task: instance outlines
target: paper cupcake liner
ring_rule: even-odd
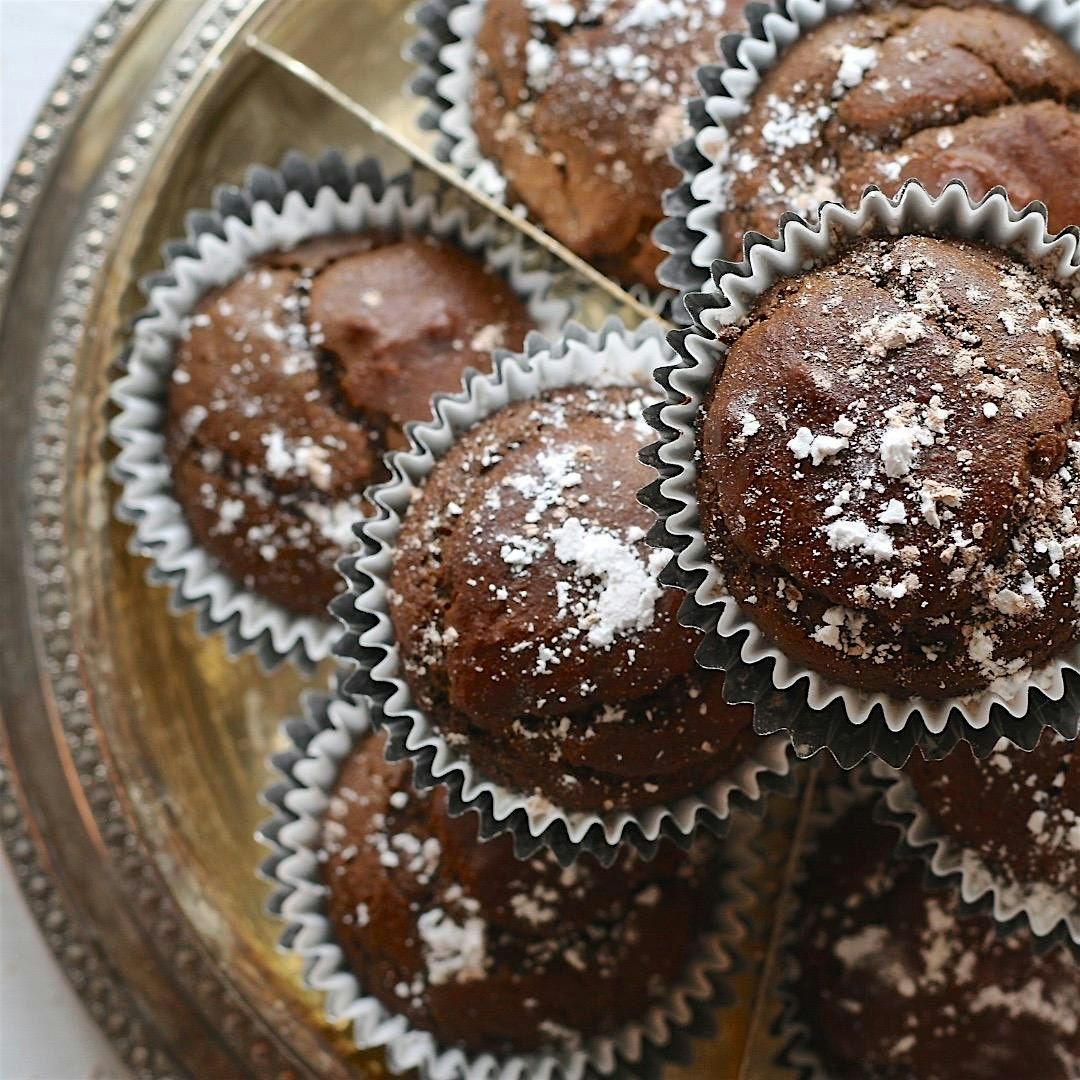
[[[252,650],[268,670],[288,658],[305,668],[328,657],[339,631],[333,619],[299,615],[255,593],[228,575],[195,539],[173,491],[163,432],[168,388],[182,325],[206,291],[233,280],[257,256],[330,233],[379,229],[428,234],[455,243],[501,273],[526,304],[534,321],[546,334],[556,331],[571,314],[571,303],[547,296],[553,279],[550,259],[527,247],[518,235],[472,212],[451,190],[417,191],[410,173],[387,179],[374,158],[351,164],[332,151],[313,163],[295,152],[286,157],[280,170],[252,166],[243,187],[222,187],[216,192],[214,210],[192,211],[187,218],[187,237],[164,247],[165,269],[140,283],[149,304],[134,325],[131,345],[120,361],[121,373],[110,394],[119,411],[110,425],[111,438],[120,448],[113,475],[123,487],[116,516],[136,526],[130,549],[151,559],[148,580],[170,587],[174,610],[196,609],[201,633],[223,632],[232,656]]]
[[[422,0],[408,11],[407,19],[416,28],[415,36],[404,46],[404,58],[415,65],[415,70],[408,82],[408,90],[422,100],[423,107],[417,121],[422,129],[437,132],[439,136],[434,151],[439,160],[448,163],[455,140],[442,130],[441,117],[455,104],[440,93],[439,80],[448,75],[450,70],[441,57],[442,49],[457,40],[449,25],[451,11],[468,0]]]
[[[859,0],[778,0],[776,11],[758,9],[747,15],[751,32],[725,35],[717,63],[700,69],[699,80],[705,95],[689,103],[689,119],[694,134],[673,150],[672,159],[683,172],[685,180],[665,197],[666,220],[654,231],[654,242],[669,255],[658,270],[661,282],[678,291],[683,302],[688,294],[706,289],[713,261],[727,257],[719,223],[722,212],[715,199],[726,181],[727,165],[715,152],[738,125],[764,75],[797,40],[828,18],[859,9]],[[1072,0],[996,0],[1042,23],[1080,53],[1080,5]],[[748,234],[746,244],[753,242],[757,234]]]
[[[1076,739],[1080,712],[1080,642],[1038,671],[1007,700],[994,692],[949,700],[899,699],[840,685],[791,661],[769,640],[724,589],[720,571],[709,556],[700,525],[696,499],[695,422],[705,394],[723,354],[713,331],[736,323],[775,281],[804,273],[809,265],[823,263],[852,243],[865,237],[917,233],[952,236],[1006,250],[1043,267],[1060,281],[1080,282],[1080,231],[1073,225],[1056,235],[1048,235],[1045,209],[1038,203],[1016,212],[1000,187],[975,204],[960,181],[953,181],[935,198],[916,182],[908,182],[892,200],[870,187],[855,210],[827,202],[812,225],[792,213],[783,217],[780,238],[748,237],[743,262],[715,262],[712,290],[686,298],[696,325],[669,335],[682,361],[656,371],[668,399],[645,414],[661,437],[642,457],[661,474],[639,495],[660,517],[649,539],[674,553],[660,579],[687,592],[679,619],[705,633],[697,655],[702,666],[726,671],[725,694],[730,702],[749,702],[755,705],[754,727],[761,734],[790,731],[798,756],[809,757],[826,746],[846,769],[872,753],[899,768],[917,745],[927,758],[942,758],[964,738],[984,757],[1002,737],[1031,750],[1044,727],[1051,727],[1067,739]]]
[[[640,1021],[626,1025],[613,1036],[586,1039],[580,1047],[501,1057],[439,1046],[431,1034],[414,1028],[403,1016],[390,1012],[377,998],[366,995],[356,976],[350,972],[327,917],[317,855],[321,820],[343,762],[371,726],[367,706],[312,693],[304,698],[304,719],[288,721],[283,729],[290,748],[271,760],[282,778],[266,790],[262,799],[276,814],[260,831],[258,838],[273,850],[259,872],[276,886],[268,909],[286,923],[280,947],[302,957],[304,985],[325,995],[325,1014],[332,1024],[348,1020],[357,1047],[384,1049],[389,1070],[398,1074],[416,1068],[426,1080],[575,1080],[626,1075],[657,1077],[665,1060],[688,1060],[690,1039],[713,1032],[715,1008],[733,1000],[726,982],[739,967],[747,914],[756,902],[749,882],[758,868],[748,819],[725,840],[725,871],[718,883],[714,928],[700,939],[699,951],[664,1002],[653,1005]]]
[[[555,387],[651,384],[650,370],[670,357],[658,327],[647,325],[630,334],[616,319],[594,333],[572,324],[557,344],[531,337],[523,354],[499,358],[494,374],[469,378],[465,393],[436,397],[433,422],[409,428],[412,449],[386,458],[393,479],[368,491],[377,513],[358,527],[365,553],[341,561],[350,589],[331,606],[347,628],[335,651],[359,667],[346,683],[348,692],[369,695],[377,702],[376,722],[388,730],[390,758],[413,758],[416,783],[423,789],[442,782],[449,790],[451,812],[456,815],[471,807],[479,812],[484,836],[510,831],[522,858],[542,846],[550,846],[563,861],[570,861],[580,848],[591,851],[604,864],[612,862],[622,841],[630,841],[648,858],[665,834],[685,845],[699,824],[721,833],[734,807],[759,807],[767,792],[791,789],[790,764],[786,739],[755,740],[755,751],[729,776],[679,801],[638,811],[566,812],[544,799],[510,791],[484,778],[464,753],[449,744],[414,703],[404,677],[387,604],[386,580],[402,517],[423,480],[464,430],[511,402],[528,399]]]
[[[1041,952],[1067,941],[1080,957],[1080,895],[1037,885],[1023,885],[1001,879],[974,853],[943,833],[920,802],[914,786],[905,774],[880,762],[870,762],[870,776],[885,789],[876,817],[894,825],[901,831],[905,852],[923,860],[934,880],[957,894],[962,912],[989,914],[1004,932],[1029,931],[1036,952]]]
[[[450,164],[487,196],[503,204],[507,203],[507,182],[497,163],[483,156],[472,125],[471,98],[476,65],[475,39],[482,24],[486,0],[424,0],[410,11],[410,18],[417,27],[417,35],[405,48],[405,57],[418,65],[408,88],[427,103],[419,118],[421,128],[440,132],[435,152],[440,159]],[[666,312],[674,299],[674,293],[661,289],[649,289],[639,283],[626,287],[630,294],[658,314]],[[524,216],[531,215],[528,207],[518,202],[513,209]]]

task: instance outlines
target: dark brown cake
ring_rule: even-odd
[[[1008,7],[979,3],[957,9],[944,5],[883,6],[831,18],[796,42],[764,76],[744,120],[716,151],[725,171],[717,198],[723,209],[725,248],[730,257],[739,257],[745,230],[776,234],[779,216],[789,210],[814,217],[822,200],[838,200],[854,206],[867,183],[893,194],[906,179],[917,179],[934,192],[959,177],[977,200],[995,185],[1004,185],[1016,207],[1038,198],[1048,206],[1053,231],[1080,222],[1080,192],[1075,165],[1080,158],[1080,59],[1056,34]]]
[[[472,1052],[524,1052],[544,1046],[573,1046],[591,1036],[611,1034],[628,1021],[641,1020],[678,980],[711,922],[719,866],[715,842],[703,837],[688,855],[666,844],[653,861],[643,861],[627,848],[607,871],[589,857],[562,869],[550,852],[519,862],[508,835],[480,844],[474,814],[449,818],[442,789],[427,797],[413,792],[407,765],[385,763],[381,736],[367,739],[346,763],[324,823],[322,876],[327,889],[328,913],[349,964],[366,992],[419,1028],[431,1032],[442,1046],[460,1046]]]
[[[1004,885],[1014,884],[1035,892],[1035,902],[1061,908],[1063,896],[1080,904],[1080,754],[1075,745],[1047,732],[1036,749],[1029,754],[1004,743],[985,762],[960,749],[941,762],[927,762],[915,755],[904,769],[936,828],[976,856]]]
[[[488,0],[477,40],[477,69],[472,101],[473,123],[480,148],[508,181],[511,197],[523,201],[542,226],[573,250],[621,279],[657,288],[655,272],[663,254],[650,241],[650,233],[661,218],[661,195],[681,178],[667,154],[686,135],[685,100],[701,93],[695,78],[698,66],[718,59],[717,38],[743,25],[743,0]]]
[[[543,794],[563,808],[600,810],[656,804],[699,790],[743,760],[752,739],[749,709],[724,704],[721,676],[697,670],[692,659],[698,635],[676,623],[679,595],[660,586],[656,576],[667,558],[644,541],[651,515],[634,498],[648,476],[635,453],[651,437],[641,414],[646,395],[641,389],[576,389],[509,406],[465,434],[433,471],[404,520],[390,580],[390,610],[408,682],[420,709],[491,778],[517,791]]]
[[[1080,605],[1077,508],[1080,448],[1075,417],[1080,336],[1077,301],[1008,255],[963,243],[914,236],[863,243],[828,266],[775,285],[729,335],[730,347],[699,422],[698,502],[706,541],[733,597],[789,657],[839,682],[900,697],[947,698],[992,688],[1008,698],[1035,668],[1075,642]]]
[[[519,348],[530,325],[523,305],[505,283],[463,252],[425,238],[396,240],[368,235],[323,238],[259,260],[238,279],[202,299],[180,343],[169,396],[166,438],[176,491],[197,540],[243,585],[296,612],[322,616],[339,583],[334,563],[352,539],[351,525],[362,513],[362,490],[382,475],[381,453],[403,446],[402,423],[429,417],[432,392],[457,390],[465,367],[489,368],[493,347]]]
[[[858,807],[821,835],[817,851],[808,859],[806,881],[801,888],[797,943],[792,947],[801,972],[795,988],[812,1044],[824,1059],[832,1080],[1001,1080],[1026,1076],[1043,1080],[1074,1080],[1080,1069],[1080,967],[1065,948],[1036,959],[1025,936],[1000,937],[991,919],[981,915],[958,919],[954,894],[924,891],[922,861],[890,859],[898,837],[894,829],[874,823],[867,807]]]

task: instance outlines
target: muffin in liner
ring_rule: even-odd
[[[685,175],[682,183],[665,196],[666,219],[654,230],[654,242],[669,254],[658,271],[661,282],[678,291],[683,302],[688,294],[707,289],[713,261],[735,256],[726,250],[720,230],[721,211],[715,194],[723,189],[727,166],[716,153],[740,121],[765,74],[798,39],[828,18],[858,10],[858,0],[780,0],[775,11],[757,10],[749,20],[750,34],[730,34],[723,37],[717,63],[700,69],[699,80],[705,95],[689,103],[689,121],[694,134],[673,149],[672,159]],[[1001,4],[1039,21],[1080,53],[1080,6],[1069,0],[1000,0]],[[746,248],[757,242],[757,233],[745,237]]]
[[[902,771],[893,769],[878,760],[868,764],[872,781],[885,787],[876,813],[877,819],[896,825],[902,832],[904,852],[923,859],[933,880],[957,892],[962,911],[988,913],[1005,931],[1029,930],[1036,952],[1041,952],[1067,941],[1080,956],[1080,897],[1076,893],[1041,885],[1023,885],[998,878],[977,854],[943,832],[921,803],[913,783]]]
[[[628,1024],[614,1036],[586,1039],[578,1049],[556,1049],[501,1058],[440,1046],[430,1033],[414,1029],[403,1016],[392,1014],[377,998],[365,995],[357,978],[348,969],[328,918],[317,853],[324,814],[342,764],[371,727],[366,705],[312,693],[303,698],[304,718],[287,722],[283,730],[291,746],[272,760],[282,778],[267,789],[262,800],[276,812],[258,836],[273,852],[260,868],[261,876],[276,885],[268,910],[286,923],[280,947],[303,958],[305,986],[325,994],[325,1012],[330,1023],[348,1021],[355,1044],[364,1049],[384,1048],[389,1069],[397,1074],[414,1068],[430,1080],[580,1080],[617,1075],[658,1076],[664,1061],[688,1060],[690,1039],[714,1031],[714,1010],[732,999],[725,983],[739,966],[737,957],[746,936],[745,919],[756,900],[749,882],[759,863],[751,851],[750,836],[757,824],[747,819],[724,842],[724,870],[718,883],[713,929],[701,938],[698,953],[661,1005],[654,1005],[639,1022]]]
[[[435,152],[440,159],[450,164],[487,196],[505,204],[507,200],[507,182],[497,164],[483,155],[473,128],[471,100],[475,75],[476,53],[475,40],[483,21],[486,0],[424,0],[411,10],[410,18],[417,27],[417,35],[405,48],[406,58],[417,64],[417,71],[409,84],[410,90],[427,103],[419,118],[421,128],[440,132]],[[638,282],[626,287],[630,294],[659,314],[667,312],[675,295],[666,289],[650,289]],[[528,217],[528,207],[518,202],[514,211]]]
[[[780,958],[776,987],[776,1011],[772,1020],[772,1031],[782,1045],[776,1064],[804,1080],[833,1080],[834,1076],[818,1051],[818,1033],[805,1014],[798,986],[801,970],[795,951],[801,939],[799,890],[809,879],[810,866],[821,836],[857,805],[877,822],[891,826],[899,824],[889,804],[888,791],[882,790],[894,772],[879,762],[872,762],[840,774],[832,767],[821,770],[806,822],[792,877],[777,913],[781,921]],[[929,868],[923,882],[928,895],[947,891],[950,887]],[[899,838],[895,857],[905,860],[921,858],[921,853],[911,848],[905,840]],[[961,919],[984,909],[960,902],[957,913]],[[1032,941],[1032,953],[1036,956],[1045,951],[1042,944]]]
[[[555,271],[549,258],[528,247],[518,234],[474,211],[449,189],[424,190],[409,173],[386,178],[378,162],[369,158],[353,164],[332,151],[314,163],[295,153],[286,157],[280,170],[252,166],[243,187],[222,187],[216,193],[214,210],[192,211],[187,218],[187,238],[165,245],[165,268],[141,283],[149,305],[134,324],[131,344],[121,359],[111,396],[118,410],[109,431],[119,450],[112,472],[123,488],[116,507],[117,516],[135,526],[130,549],[151,559],[148,580],[169,586],[175,610],[196,609],[201,633],[223,632],[232,655],[253,651],[268,670],[288,658],[305,667],[329,657],[338,629],[332,619],[294,613],[251,591],[226,573],[195,539],[173,490],[164,434],[168,388],[184,323],[205,293],[236,278],[254,257],[335,232],[358,233],[373,229],[434,236],[455,244],[501,274],[524,302],[533,321],[547,334],[558,330],[572,312],[571,303],[548,296]]]
[[[1076,739],[1080,712],[1080,642],[1037,671],[1007,699],[991,690],[969,697],[940,700],[902,699],[838,684],[789,660],[763,633],[726,591],[721,573],[707,551],[699,517],[696,486],[696,418],[714,374],[723,362],[724,351],[714,335],[718,328],[736,324],[771,284],[827,262],[855,241],[869,237],[921,234],[958,238],[1006,250],[1074,288],[1080,278],[1080,230],[1072,226],[1055,235],[1047,234],[1045,209],[1037,203],[1017,212],[1001,188],[974,204],[961,182],[953,181],[935,198],[916,182],[908,182],[893,199],[869,187],[855,210],[826,202],[813,226],[795,215],[784,215],[779,238],[748,237],[743,262],[715,262],[711,290],[687,297],[695,326],[669,335],[681,361],[656,371],[668,398],[646,414],[661,438],[642,455],[660,474],[639,496],[660,516],[650,539],[674,552],[660,579],[687,592],[679,619],[705,633],[696,657],[702,666],[726,671],[725,694],[729,701],[755,704],[754,728],[761,734],[790,731],[798,756],[807,758],[826,746],[846,769],[872,754],[899,768],[918,745],[927,758],[943,758],[961,738],[970,741],[980,756],[987,756],[1002,736],[1029,750],[1048,726],[1067,739]]]
[[[416,782],[422,789],[441,782],[449,788],[451,813],[457,814],[470,807],[479,810],[484,836],[511,830],[521,857],[548,845],[566,862],[583,848],[609,864],[623,841],[633,842],[645,856],[652,853],[663,835],[686,844],[699,823],[722,832],[734,806],[759,806],[768,791],[791,786],[789,752],[784,738],[756,740],[752,754],[727,777],[676,802],[633,811],[616,809],[605,813],[567,812],[546,799],[507,790],[482,776],[466,755],[436,730],[425,714],[416,707],[405,680],[386,598],[392,551],[406,512],[420,484],[464,430],[510,403],[535,397],[544,391],[558,387],[651,384],[650,370],[670,357],[659,328],[648,324],[630,334],[616,319],[595,333],[572,324],[558,343],[550,344],[532,334],[522,355],[499,357],[494,374],[467,379],[464,393],[435,398],[433,422],[409,426],[412,449],[387,456],[392,480],[368,490],[377,513],[357,528],[365,549],[362,555],[342,559],[341,567],[349,581],[349,590],[331,605],[347,628],[335,651],[356,663],[358,669],[345,681],[346,692],[370,695],[376,702],[375,721],[388,730],[390,758],[412,757]]]

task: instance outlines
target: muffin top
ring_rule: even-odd
[[[955,752],[941,762],[928,762],[915,755],[904,769],[935,826],[968,851],[1005,884],[1018,884],[1038,902],[1041,895],[1049,911],[1061,910],[1063,904],[1077,904],[1076,888],[1080,878],[1080,754],[1075,745],[1047,732],[1033,752],[1023,752],[1004,742],[983,762],[968,752]]]
[[[777,284],[760,299],[741,325],[724,331],[729,347],[699,421],[698,496],[705,538],[733,596],[790,657],[840,682],[893,695],[944,698],[991,688],[1010,697],[1017,681],[1075,640],[1078,608],[1077,467],[1080,456],[1074,417],[1080,337],[1076,298],[1008,255],[960,242],[908,235],[897,240],[862,242],[829,265]]]
[[[1026,935],[999,936],[992,919],[982,915],[959,917],[954,892],[924,892],[922,861],[890,859],[897,840],[896,830],[872,822],[868,807],[859,805],[823,832],[806,866],[806,879],[799,891],[798,939],[793,948],[800,972],[794,988],[812,1039],[835,1080],[994,1080],[1025,1075],[1046,1080],[1073,1080],[1080,1065],[1080,967],[1064,948],[1036,958]]]
[[[542,1046],[573,1046],[589,1036],[612,1033],[625,1023],[642,1018],[679,978],[712,918],[708,889],[715,888],[718,870],[717,845],[705,837],[686,854],[668,844],[648,863],[626,848],[608,870],[588,856],[563,869],[550,852],[518,861],[508,835],[479,843],[475,816],[448,817],[443,788],[428,796],[412,790],[408,765],[386,763],[382,736],[366,738],[346,762],[324,818],[321,859],[329,914],[339,942],[364,989],[419,1028],[432,1032],[442,1045],[459,1045],[473,1051],[522,1052]]]
[[[1080,190],[1073,165],[1080,155],[1080,60],[1060,36],[1004,5],[883,5],[828,19],[786,50],[755,91],[746,115],[709,153],[724,167],[720,190],[716,193],[728,257],[738,257],[745,230],[775,235],[779,216],[789,210],[814,217],[820,202],[834,199],[854,206],[866,185],[874,184],[891,194],[907,179],[918,179],[934,192],[958,176],[977,200],[995,185],[1004,185],[1016,207],[1037,199],[1047,204],[1055,231],[1080,220]]]
[[[667,154],[686,135],[685,100],[700,93],[695,77],[698,66],[716,60],[718,37],[742,24],[743,0],[490,0],[477,39],[477,67],[472,101],[473,123],[482,153],[497,164],[515,196],[523,200],[545,228],[578,253],[623,279],[656,288],[655,270],[662,256],[648,236],[661,217],[660,196],[680,179]]]
[[[457,390],[466,367],[488,368],[493,347],[519,348],[530,325],[524,306],[502,279],[458,249],[425,238],[366,235],[324,237],[257,260],[242,276],[201,300],[179,343],[169,395],[166,439],[177,491],[198,538],[231,573],[287,607],[322,615],[338,581],[333,565],[360,514],[362,489],[382,475],[381,454],[404,444],[403,422],[429,417],[432,392]]]
[[[391,611],[408,668],[421,685],[421,698],[444,695],[450,704],[482,722],[500,723],[518,714],[557,717],[567,712],[645,696],[691,667],[693,638],[673,617],[680,598],[660,586],[656,576],[667,557],[645,543],[649,514],[634,497],[647,476],[635,453],[650,437],[642,412],[646,397],[644,389],[611,387],[602,389],[572,388],[508,406],[465,434],[433,470],[403,524],[391,577]]]

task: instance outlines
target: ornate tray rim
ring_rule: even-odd
[[[65,586],[63,477],[72,382],[99,265],[123,222],[124,197],[136,190],[153,167],[159,130],[181,120],[192,97],[214,75],[223,50],[238,47],[238,32],[274,6],[271,0],[172,0],[172,11],[188,13],[180,39],[161,46],[145,79],[146,94],[126,127],[117,127],[91,174],[69,232],[53,239],[56,272],[49,309],[40,318],[30,362],[16,358],[18,280],[42,232],[58,171],[79,135],[79,125],[153,19],[167,9],[171,0],[113,0],[84,36],[35,119],[0,196],[0,374],[9,390],[0,407],[0,436],[11,450],[0,463],[0,592],[10,599],[0,627],[0,838],[35,920],[73,987],[131,1072],[137,1077],[266,1075],[289,1077],[338,1074],[315,1033],[297,1033],[287,1044],[214,961],[163,882],[111,775],[106,750],[99,742],[88,690],[80,675]]]

